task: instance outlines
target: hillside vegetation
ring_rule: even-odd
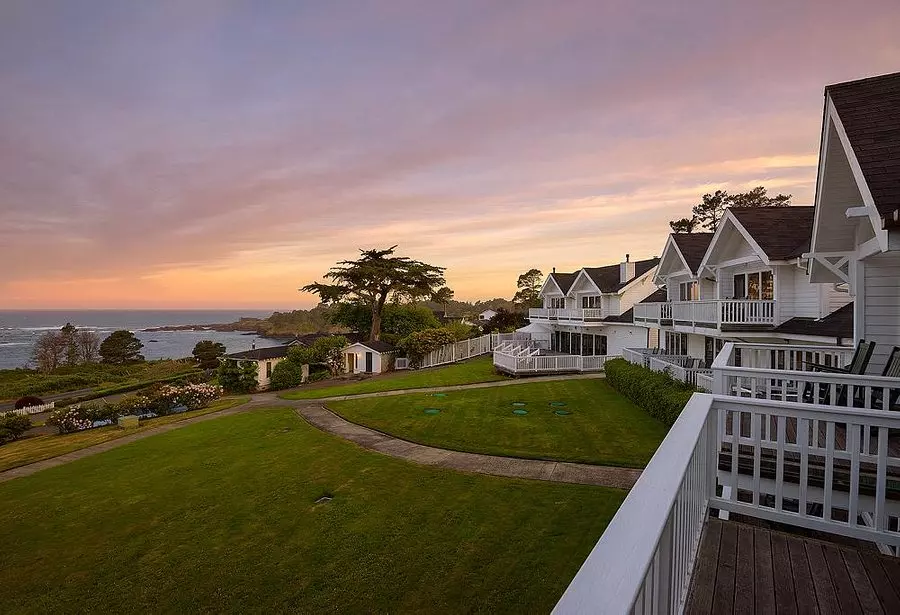
[[[122,365],[115,365],[100,363],[92,363],[58,368],[47,374],[28,369],[0,370],[0,400],[13,400],[26,395],[34,395],[39,396],[85,389],[100,390],[153,381],[195,372],[196,368],[189,362],[170,360],[161,360]]]

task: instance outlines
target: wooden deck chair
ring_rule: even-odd
[[[876,345],[875,341],[868,341],[861,339],[856,348],[850,363],[846,368],[826,365],[813,362],[805,362],[806,367],[813,371],[819,371],[831,373],[841,373],[859,375],[864,374]]]
[[[858,344],[848,368],[840,368],[809,362],[805,365],[815,371],[840,374],[864,375],[877,342],[861,339]],[[802,399],[807,403],[816,403],[830,405],[831,387],[822,383],[816,388],[813,383],[806,383]],[[837,397],[835,405],[842,406],[847,404],[847,385],[839,385],[837,389]],[[854,398],[858,395],[854,389]],[[818,389],[818,394],[813,393]]]
[[[887,407],[882,406],[883,389],[876,389],[871,391],[871,408],[887,410],[900,410],[900,347],[894,346],[880,376],[897,379],[897,388],[889,388],[889,395]],[[854,397],[854,405],[857,407],[864,407],[864,393],[860,393]]]

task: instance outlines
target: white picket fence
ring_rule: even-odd
[[[26,407],[7,411],[18,415],[30,415],[37,414],[49,411],[55,409],[55,402],[50,402],[45,404]]]
[[[420,363],[420,368],[425,368],[454,363],[478,356],[490,353],[501,344],[513,341],[519,341],[539,347],[549,347],[549,339],[539,339],[529,333],[514,333],[498,333],[488,334],[454,343],[448,344],[427,354]]]
[[[489,334],[479,337],[448,344],[431,352],[424,357],[420,365],[423,368],[438,366],[464,360],[491,352],[493,347],[493,336]]]

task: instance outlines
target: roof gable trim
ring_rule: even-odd
[[[711,265],[709,260],[715,246],[720,239],[728,223],[730,223],[742,236],[751,248],[759,257],[765,265],[770,265],[770,259],[747,230],[732,213],[729,209],[726,209],[724,214],[719,223],[698,271],[702,272],[705,268],[711,271],[719,266],[719,264]]]
[[[837,134],[859,190],[867,210],[869,219],[882,251],[887,251],[887,231],[882,228],[881,215],[876,206],[874,200],[841,119],[829,92],[826,103],[827,111],[826,116],[830,118]]]

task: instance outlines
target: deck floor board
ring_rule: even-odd
[[[818,613],[824,615],[836,613],[900,613],[900,560],[882,555],[876,551],[823,541],[759,527],[751,527],[739,522],[711,518],[707,522],[699,550],[695,572],[685,609],[686,613],[770,612],[777,613]]]

